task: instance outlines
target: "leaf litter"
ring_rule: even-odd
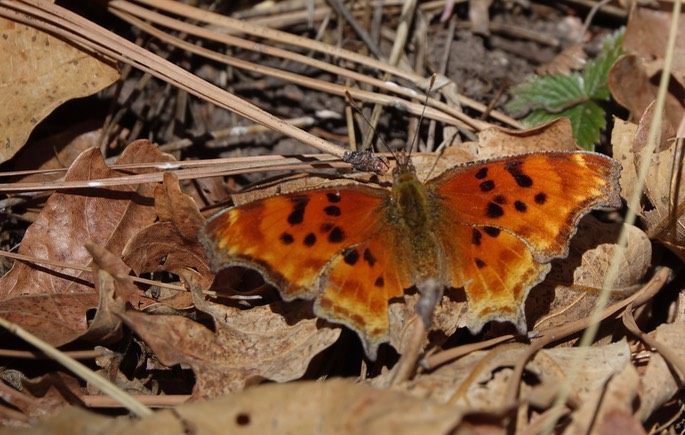
[[[18,261],[0,280],[0,315],[56,346],[72,349],[92,349],[93,369],[138,399],[151,404],[172,403],[175,410],[158,410],[153,416],[130,421],[80,409],[98,402],[98,390],[43,359],[24,365],[3,357],[2,423],[11,426],[33,425],[29,431],[87,433],[98,431],[135,433],[145,431],[217,433],[233,432],[364,433],[376,432],[439,433],[474,430],[505,431],[513,422],[531,433],[540,431],[555,418],[553,404],[561,388],[571,388],[560,410],[559,433],[602,432],[618,427],[631,427],[634,433],[661,423],[679,397],[682,330],[681,289],[675,286],[674,312],[660,313],[639,297],[646,288],[663,287],[665,274],[651,274],[657,265],[652,249],[683,259],[678,196],[674,197],[672,161],[679,155],[672,138],[683,115],[672,101],[662,128],[665,135],[647,178],[637,226],[621,225],[605,215],[603,222],[588,216],[582,221],[568,258],[556,261],[547,280],[533,291],[527,311],[533,344],[546,340],[550,345],[534,353],[529,342],[517,341],[495,325],[481,337],[470,337],[457,323],[465,301],[449,293],[439,307],[424,362],[409,381],[393,382],[393,366],[408,340],[406,333],[412,313],[411,304],[391,304],[392,346],[382,346],[378,361],[364,360],[356,338],[343,329],[315,318],[307,301],[284,302],[255,275],[236,267],[213,276],[195,236],[204,219],[204,197],[216,202],[239,185],[208,180],[203,189],[167,173],[162,184],[126,182],[126,176],[155,170],[110,167],[96,148],[83,151],[70,165],[63,181],[87,181],[123,177],[120,186],[60,190],[50,195],[23,237],[18,253],[35,257],[37,262]],[[646,61],[629,25],[623,48],[632,51],[610,71],[609,86],[613,96],[626,95],[632,73],[641,81],[640,101],[615,97],[630,110],[631,123],[615,120],[612,139],[614,156],[622,162],[624,198],[631,194],[646,135],[639,132],[652,124],[649,80],[660,66],[633,67]],[[479,142],[465,142],[445,153],[458,161],[529,151],[571,149],[574,145],[568,122],[562,120],[522,133],[495,129],[479,131]],[[635,296],[635,323],[652,337],[635,340],[640,331],[626,333],[618,312],[607,316],[593,347],[578,349],[578,332],[551,334],[589,317],[611,261],[619,261],[623,272],[613,286],[610,304]],[[141,140],[127,145],[115,165],[174,161],[150,142]],[[435,158],[416,156],[420,173],[428,174],[435,170]],[[618,251],[615,242],[624,226],[629,233],[627,249]],[[482,34],[490,23],[481,3],[476,20]],[[464,350],[434,366],[429,362],[442,353]],[[26,433],[21,429],[0,429],[1,433]],[[5,350],[24,349],[16,340]],[[680,79],[682,71],[676,64],[675,78]],[[652,13],[661,22],[669,18]]]

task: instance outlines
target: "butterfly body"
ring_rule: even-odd
[[[581,216],[599,205],[620,206],[617,163],[608,157],[589,152],[556,152],[523,155],[457,166],[424,183],[418,179],[410,161],[400,162],[390,190],[362,185],[344,185],[309,190],[266,198],[226,210],[209,219],[199,235],[214,271],[230,265],[242,265],[256,269],[278,288],[284,299],[313,299],[316,316],[350,327],[358,333],[369,356],[374,358],[379,344],[389,340],[388,302],[402,297],[406,289],[416,286],[421,292],[428,282],[443,287],[465,288],[468,313],[463,323],[475,332],[490,320],[511,321],[522,331],[526,330],[523,306],[529,290],[543,279],[550,267],[549,260],[567,255],[569,241]]]
[[[439,215],[438,204],[434,194],[428,190],[426,184],[420,182],[411,163],[400,161],[393,176],[393,184],[391,192],[381,210],[386,210],[387,216],[386,221],[395,223],[390,231],[395,234],[395,241],[394,246],[398,256],[403,258],[405,268],[410,271],[411,280],[414,285],[423,280],[432,279],[448,284],[447,266],[444,261],[445,256],[442,247],[440,236],[436,231]]]

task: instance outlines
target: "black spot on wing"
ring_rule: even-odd
[[[472,244],[476,246],[479,246],[481,243],[482,234],[479,230],[474,228],[472,231]]]
[[[487,180],[482,182],[479,184],[479,188],[483,193],[491,191],[495,188],[495,182],[491,180]]]
[[[334,243],[339,243],[345,240],[345,234],[343,230],[339,227],[335,226],[336,227],[333,227],[328,236],[328,238],[329,242]]]
[[[341,196],[337,193],[327,193],[326,196],[327,196],[327,200],[331,203],[336,203],[340,202],[341,198]]]
[[[489,202],[486,208],[485,213],[486,217],[491,218],[497,218],[503,216],[504,212],[503,208],[498,204],[494,202]]]
[[[328,206],[324,208],[324,210],[325,214],[329,216],[336,217],[341,215],[341,209],[337,206]]]
[[[485,226],[483,229],[486,234],[493,238],[498,237],[501,231],[500,229],[495,227],[489,226]]]
[[[537,194],[536,194],[534,198],[535,202],[540,205],[546,204],[545,203],[547,199],[547,195],[545,193],[541,192]]]
[[[303,241],[305,245],[306,246],[311,247],[315,244],[317,239],[315,234],[314,233],[310,233],[306,235]]]
[[[286,232],[285,232],[281,234],[279,238],[283,244],[284,243],[286,245],[292,244],[294,241],[294,239],[292,235]]]
[[[363,257],[366,262],[372,267],[375,265],[376,261],[375,257],[374,257],[369,249],[365,249],[364,252]]]
[[[289,215],[287,220],[290,225],[297,225],[302,223],[307,205],[309,202],[309,198],[302,196],[297,196],[290,199],[293,204],[293,209]]]
[[[519,160],[516,160],[505,163],[505,170],[511,174],[514,178],[516,182],[520,187],[527,188],[532,186],[533,182],[531,178],[525,174],[523,172],[521,168],[523,162]]]
[[[486,178],[488,173],[488,168],[486,167],[482,167],[475,175],[475,177],[478,179],[482,179]]]
[[[355,265],[358,261],[359,259],[359,255],[358,251],[354,248],[353,248],[342,254],[344,255],[343,256],[344,262],[351,266]]]

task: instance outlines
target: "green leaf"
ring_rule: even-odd
[[[601,52],[595,59],[587,63],[583,72],[584,90],[587,95],[594,99],[601,100],[608,100],[610,97],[610,91],[608,85],[608,75],[611,68],[615,62],[624,52],[622,46],[624,30],[620,29],[605,39]]]
[[[512,91],[514,97],[506,106],[507,110],[512,113],[523,113],[539,109],[545,110],[549,112],[559,112],[563,110],[573,101],[585,97],[582,80],[579,74],[574,74],[569,76],[561,75],[556,75],[536,76],[524,83],[516,87]],[[555,117],[559,117],[559,113]]]
[[[582,73],[560,74],[533,77],[526,82],[512,89],[512,100],[504,106],[510,113],[522,115],[527,113],[522,122],[530,126],[539,125],[562,116],[568,117],[571,121],[575,138],[580,146],[590,150],[599,139],[601,129],[606,126],[605,112],[596,102],[610,99],[610,93],[607,82],[609,70],[616,60],[622,53],[623,30],[619,30],[605,40],[600,54],[593,60],[587,63]]]

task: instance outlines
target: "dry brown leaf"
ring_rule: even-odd
[[[162,410],[149,417],[136,420],[125,420],[101,416],[76,408],[71,408],[29,429],[8,432],[16,435],[32,433],[58,433],[85,434],[98,433],[136,435],[147,435],[151,433],[184,434],[191,428],[193,433],[204,434],[225,434],[230,433],[253,434],[275,433],[302,434],[374,434],[391,433],[396,435],[425,434],[448,434],[458,427],[462,416],[459,408],[435,403],[413,397],[403,392],[375,389],[365,385],[342,380],[332,380],[323,382],[299,382],[282,385],[276,384],[260,386],[223,398],[181,405],[173,410]]]
[[[585,52],[581,43],[574,43],[563,50],[551,61],[535,69],[537,75],[552,75],[557,74],[566,75],[570,75],[573,70],[581,70],[584,66],[587,59],[587,55]]]
[[[595,306],[595,302],[603,285],[610,262],[619,260],[621,272],[614,283],[609,302],[615,302],[630,295],[642,281],[651,264],[651,243],[645,234],[635,226],[625,226],[628,236],[626,248],[617,259],[616,242],[622,229],[622,225],[604,223],[591,216],[587,216],[579,223],[577,235],[571,240],[570,254],[567,258],[553,262],[552,269],[543,283],[533,289],[526,305],[526,316],[529,322],[535,322],[535,329],[539,330],[562,325],[590,315]]]
[[[194,370],[197,379],[193,394],[197,398],[210,398],[241,390],[247,385],[259,382],[263,379],[284,382],[300,378],[304,373],[311,359],[336,341],[341,329],[324,326],[311,314],[311,303],[280,303],[243,309],[205,301],[196,284],[191,284],[195,306],[200,310],[210,315],[214,321],[214,332],[203,325],[181,316],[161,315],[150,315],[132,311],[120,313],[123,319],[153,350],[160,361],[167,365],[186,363]],[[196,282],[198,278],[188,273],[183,273],[186,278]]]
[[[200,278],[199,286],[204,289],[209,288],[215,276],[210,271],[202,248],[197,240],[197,233],[204,220],[195,202],[187,195],[181,192],[177,178],[168,172],[164,177],[164,183],[155,188],[155,212],[158,217],[158,221],[140,230],[127,244],[123,253],[124,261],[139,275],[157,272],[166,272],[178,274],[181,269],[192,268],[199,272]],[[193,300],[188,292],[183,293],[162,289],[154,300],[176,308],[188,308]],[[137,306],[139,309],[147,305],[152,300]]]
[[[91,412],[76,406],[67,408],[53,416],[49,417],[30,427],[10,429],[6,427],[0,429],[0,434],[5,435],[54,434],[63,434],[82,435],[104,433],[113,434],[122,433],[131,423],[127,420],[120,420]]]
[[[65,169],[69,167],[83,151],[95,147],[99,147],[99,143],[102,132],[102,120],[87,120],[69,127],[65,130],[37,141],[29,141],[28,145],[18,152],[12,160],[13,170],[38,170]],[[19,177],[17,181],[26,182],[45,182],[59,180],[64,174],[63,170],[54,172],[38,173]],[[112,140],[111,145],[117,141],[123,139],[123,132],[120,137]]]
[[[3,145],[0,154],[0,163],[10,159],[25,143],[34,127],[58,106],[70,99],[91,95],[120,79],[119,73],[113,62],[105,62],[37,29],[0,18],[0,60],[0,99],[3,103],[0,107],[0,119],[3,127],[0,141]]]
[[[671,20],[671,12],[635,6],[631,11],[624,38],[623,48],[631,54],[621,59],[613,66],[609,76],[609,85],[612,93],[620,104],[629,109],[633,120],[640,119],[648,106],[657,94],[659,77],[662,72]],[[685,115],[685,106],[682,100],[682,90],[685,85],[685,37],[678,31],[671,70],[671,81],[665,104],[665,116],[676,129]]]
[[[620,181],[621,189],[621,196],[626,199],[631,198],[634,194],[636,188],[637,178],[637,165],[635,161],[636,156],[632,149],[638,127],[636,124],[614,117],[614,125],[611,138],[613,156],[622,166]],[[634,210],[639,216],[643,216],[641,208],[640,210]]]
[[[121,253],[125,244],[140,228],[154,220],[154,211],[152,207],[152,187],[149,183],[135,186],[128,185],[96,189],[86,189],[70,192],[59,192],[52,194],[36,221],[27,229],[18,253],[42,259],[49,259],[86,266],[92,259],[84,244],[89,241],[105,247],[115,255]],[[56,346],[67,343],[78,337],[87,329],[86,312],[97,305],[97,295],[92,286],[93,278],[91,273],[61,267],[15,262],[13,268],[0,279],[0,315],[20,325],[39,337]],[[120,177],[120,173],[108,168],[98,150],[92,149],[81,154],[68,171],[65,180],[87,180]],[[158,162],[168,159],[146,140],[132,142],[118,159],[117,163]]]
[[[629,414],[634,411],[634,404],[637,399],[640,379],[636,369],[630,362],[630,350],[625,340],[603,347],[599,355],[586,348],[574,348],[575,354],[587,352],[587,356],[579,373],[579,377],[572,380],[574,388],[578,391],[581,401],[581,407],[572,413],[571,422],[563,433],[568,434],[591,433],[595,422],[603,422],[608,414],[618,411]],[[568,363],[573,364],[575,359],[570,359]]]
[[[93,270],[96,276],[95,287],[98,297],[98,306],[94,318],[90,323],[87,331],[81,338],[105,344],[118,341],[122,338],[122,321],[114,312],[123,310],[126,302],[130,303],[134,306],[138,306],[138,302],[135,297],[137,290],[130,275],[131,269],[119,258],[100,246],[90,243],[86,243],[86,248],[93,258]]]
[[[472,152],[480,159],[484,159],[531,152],[577,150],[577,145],[573,136],[571,124],[567,118],[561,118],[531,129],[520,131],[511,130],[495,127],[483,130],[478,133],[479,141],[475,143],[467,143],[477,146]]]
[[[682,384],[682,379],[675,378],[673,369],[659,353],[653,352],[650,356],[649,362],[640,380],[640,399],[639,408],[636,414],[643,423],[648,417],[676,394]],[[681,346],[685,333],[685,323],[661,324],[652,335],[658,341],[668,348],[678,357],[685,360],[685,347]]]
[[[650,78],[646,72],[642,60],[635,55],[624,55],[618,59],[611,68],[608,77],[608,84],[611,94],[618,103],[630,111],[630,120],[636,121],[640,118],[646,109],[655,100],[657,87],[650,82]]]
[[[652,110],[648,109],[637,128],[618,122],[614,136],[614,153],[620,160],[623,166],[621,182],[626,191],[621,193],[627,198],[635,192],[636,178],[640,163],[643,158],[649,158],[649,167],[645,178],[644,193],[646,200],[641,202],[641,208],[635,211],[642,219],[642,223],[649,238],[658,240],[681,258],[685,258],[685,216],[683,212],[683,204],[685,200],[685,180],[681,175],[682,169],[679,148],[668,134],[673,134],[673,129],[664,129],[660,148],[652,156],[645,156],[646,132],[652,119]],[[632,146],[627,148],[630,136],[634,132]],[[669,122],[664,121],[664,127]]]
[[[642,7],[636,7],[631,9],[627,27],[625,31],[623,46],[625,50],[632,52],[646,59],[653,59],[663,57],[669,36],[671,20],[671,9],[665,10],[661,10]],[[685,33],[679,31],[676,36],[676,48],[681,49],[685,49]],[[683,21],[682,16],[679,20]],[[685,15],[685,11],[681,14]]]
[[[36,420],[45,418],[59,412],[69,405],[80,405],[80,387],[78,379],[67,374],[61,373],[51,373],[31,379],[27,378],[25,374],[12,370],[5,370],[1,372],[0,377],[7,387],[3,389],[3,401],[22,413],[25,417]],[[0,413],[0,433],[3,426],[13,426],[23,423],[12,419],[12,413]],[[12,391],[12,386],[16,391]]]
[[[615,411],[610,411],[605,414],[603,421],[599,422],[597,433],[601,435],[611,435],[615,434],[630,435],[647,435],[647,433],[637,418],[632,415],[632,412],[625,412],[617,410]]]
[[[520,344],[500,346],[490,351],[476,351],[400,387],[412,394],[428,398],[439,403],[454,403],[463,407],[467,412],[480,409],[500,409],[517,405],[513,403],[504,403],[513,365],[527,352],[527,346]],[[630,361],[630,352],[626,340],[607,345],[588,348],[559,348],[542,350],[526,365],[526,370],[535,380],[532,384],[551,386],[553,391],[557,391],[562,382],[566,382],[572,370],[578,369],[577,376],[572,382],[573,395],[577,395],[580,403],[591,402],[596,404],[607,381],[627,369],[634,369]],[[537,394],[528,385],[521,390],[521,397],[525,399],[532,394]],[[623,405],[632,405],[632,401],[627,398]]]

